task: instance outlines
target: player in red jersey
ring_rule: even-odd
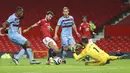
[[[56,53],[60,51],[57,45],[53,39],[52,39],[50,31],[53,31],[53,29],[50,25],[50,21],[54,15],[53,12],[49,11],[46,13],[46,14],[45,18],[40,20],[36,23],[31,26],[23,31],[24,33],[35,27],[39,26],[40,24],[42,35],[43,40],[42,40],[45,45],[49,48],[53,48],[53,49]]]
[[[40,26],[42,34],[42,38],[43,38],[42,42],[50,49],[48,50],[53,49],[54,53],[56,56],[55,52],[56,53],[60,52],[60,50],[56,43],[55,42],[52,38],[50,30],[51,31],[53,31],[53,29],[50,25],[50,21],[54,15],[53,12],[49,11],[46,13],[46,14],[45,18],[40,20],[36,23],[31,26],[23,31],[24,33],[35,27]]]
[[[90,42],[91,38],[91,34],[90,25],[87,21],[87,17],[86,16],[82,16],[82,20],[83,22],[81,24],[79,29],[81,33],[82,39],[85,38],[89,39]]]

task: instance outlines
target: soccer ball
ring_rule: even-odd
[[[61,64],[62,63],[62,59],[59,57],[55,57],[54,59],[54,63],[57,65]]]

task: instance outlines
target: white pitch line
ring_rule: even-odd
[[[59,71],[50,70],[46,71],[45,69],[45,71],[35,72],[22,72],[25,73],[61,73],[72,72],[76,72],[74,71],[78,72],[82,72],[85,71],[83,72],[92,71],[98,71],[111,70],[117,70],[121,69],[119,70],[123,69],[127,69],[123,67],[118,67],[120,68],[105,68],[107,69],[99,68],[93,69],[89,69],[85,68],[87,69],[77,70],[78,69],[74,70],[57,70]]]

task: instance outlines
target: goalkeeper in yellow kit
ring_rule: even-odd
[[[88,56],[93,59],[95,60],[89,62],[85,62],[85,65],[104,65],[108,63],[106,62],[110,62],[108,61],[119,59],[123,57],[121,56],[111,56],[109,55],[98,47],[96,44],[92,43],[88,43],[88,39],[86,38],[82,39],[82,42],[83,40],[82,44],[84,47],[84,48],[80,54],[78,56],[75,52],[73,48],[73,55],[76,60],[79,60],[87,56]]]

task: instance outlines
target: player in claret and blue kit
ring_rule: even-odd
[[[18,32],[19,27],[20,25],[19,26],[20,22],[20,19],[23,18],[24,13],[24,9],[21,7],[17,7],[16,10],[16,12],[9,17],[7,21],[5,21],[2,25],[4,30],[5,28],[6,30],[6,26],[9,25],[8,34],[8,36],[10,40],[11,41],[16,44],[21,46],[22,48],[18,54],[19,55],[16,55],[13,59],[14,62],[17,66],[19,63],[19,61],[18,61],[20,57],[24,55],[25,51],[28,53],[30,60],[30,64],[40,64],[40,62],[39,62],[35,60],[34,60],[31,47],[30,44],[30,42]]]

